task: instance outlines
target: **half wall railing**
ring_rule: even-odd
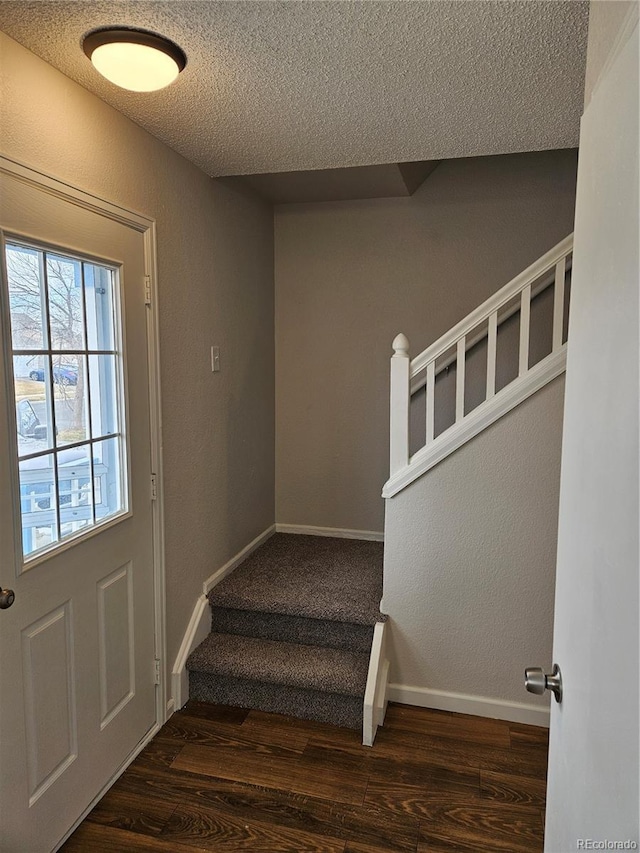
[[[392,497],[451,453],[564,371],[566,362],[566,327],[573,241],[572,233],[508,283],[429,347],[412,359],[409,354],[409,340],[401,333],[394,338],[391,365],[390,416],[390,477],[383,490],[383,497]],[[531,338],[532,303],[549,288],[553,288],[548,353],[537,360],[532,357]],[[470,408],[465,399],[465,381],[469,356],[486,349],[486,370],[483,382],[483,401]],[[518,339],[510,354],[513,361],[513,378],[501,385],[497,383],[498,344],[500,332],[509,323],[519,325]],[[445,373],[453,384],[455,416],[451,424],[438,431],[438,385]],[[416,436],[410,436],[412,408],[416,403],[419,394],[424,396],[424,439],[414,453],[409,452]]]

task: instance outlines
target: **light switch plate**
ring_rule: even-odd
[[[216,372],[220,371],[220,346],[211,346],[211,368],[212,372]]]

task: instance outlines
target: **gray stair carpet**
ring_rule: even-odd
[[[275,534],[208,594],[212,615],[212,633],[188,658],[190,698],[275,712],[356,728],[362,726],[362,709],[374,624],[387,618],[378,611],[382,590],[382,543],[290,534]]]

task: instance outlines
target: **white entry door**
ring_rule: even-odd
[[[563,442],[554,642],[554,658],[561,669],[565,690],[561,705],[552,700],[545,850],[549,853],[567,853],[578,850],[639,849],[639,718],[638,714],[639,494],[638,413],[639,409],[638,30],[636,18],[595,92],[583,118],[579,162]]]
[[[145,298],[144,237],[141,231],[5,172],[0,177],[2,248],[2,384],[0,404],[0,585],[16,595],[10,607],[0,610],[0,815],[0,849],[5,853],[49,853],[156,723],[154,572],[149,390]],[[12,600],[6,592],[2,605]]]

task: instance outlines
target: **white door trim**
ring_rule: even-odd
[[[60,199],[134,229],[143,235],[145,274],[148,278],[150,301],[147,314],[147,326],[151,452],[151,463],[156,485],[156,498],[152,505],[153,531],[153,553],[155,656],[160,662],[159,668],[160,680],[156,693],[156,728],[163,724],[167,716],[165,569],[162,443],[158,305],[157,294],[156,225],[155,220],[112,203],[11,159],[0,156],[0,172]],[[109,781],[107,788],[116,779]]]

